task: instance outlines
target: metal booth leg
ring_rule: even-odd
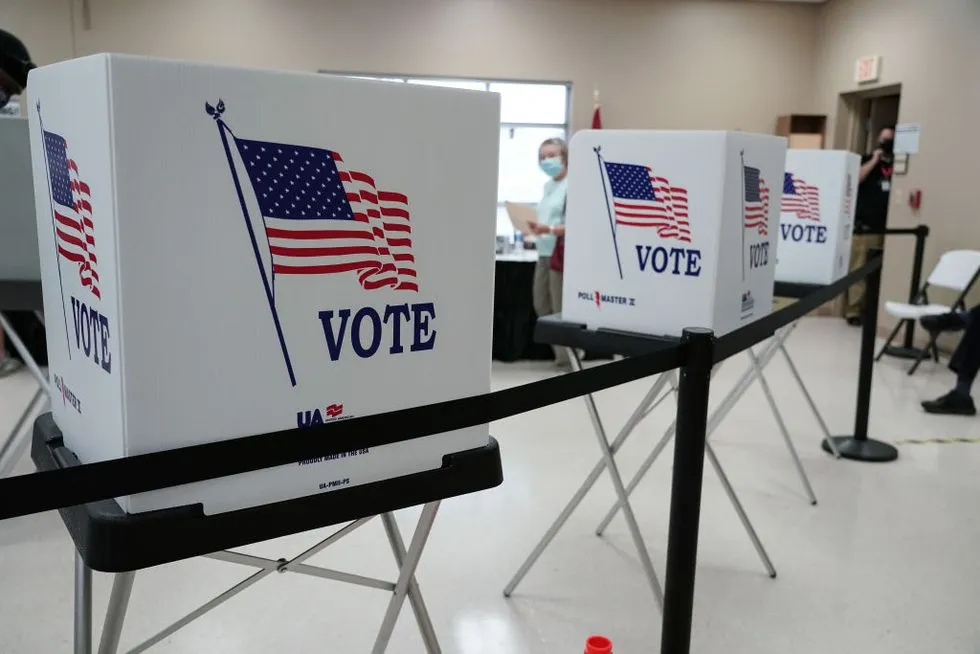
[[[115,575],[110,596],[99,647],[98,654],[117,654],[125,617],[129,602],[135,577],[135,572],[123,572]]]
[[[424,505],[409,548],[405,554],[393,595],[390,601],[371,654],[383,654],[386,650],[399,614],[407,595],[426,542],[429,536],[440,502],[436,501]]]
[[[50,389],[47,377],[30,354],[29,350],[8,321],[3,312],[0,312],[0,328],[2,328],[12,346],[21,356],[26,366],[44,392],[50,395]]]
[[[769,557],[744,509],[714,452],[710,444],[706,442],[706,454],[734,508],[768,573],[771,578],[775,578],[777,573]]]
[[[809,480],[794,444],[773,396],[759,360],[751,347],[746,351],[756,371],[760,386],[767,400],[781,434],[791,455],[799,476],[810,501],[811,505],[817,505],[817,500]]]
[[[663,591],[657,576],[628,498],[625,487],[608,440],[592,395],[588,393],[584,398],[605,462],[605,466],[608,471],[630,532],[640,558],[641,563],[657,602],[662,610],[663,604]],[[583,369],[577,351],[569,350],[573,368],[577,371]]]
[[[23,453],[30,439],[31,429],[24,430],[25,425],[34,414],[42,409],[47,396],[43,388],[39,387],[14,426],[7,440],[0,445],[0,478],[4,477],[15,467]]]
[[[784,343],[781,343],[779,348],[783,355],[790,370],[805,398],[824,435],[824,442],[828,444],[835,458],[840,459],[840,453],[836,443],[832,438],[828,428],[815,402],[809,392]]]
[[[416,578],[412,574],[408,587],[408,597],[417,621],[428,654],[441,654],[441,650],[436,633],[427,609]],[[406,551],[402,537],[393,513],[386,513],[381,516],[397,564],[400,570],[405,565]]]
[[[771,577],[775,577],[776,572],[767,554],[712,449],[707,448],[706,454],[716,471],[728,496],[754,545],[767,572]],[[706,436],[708,439],[755,379],[756,373],[754,366],[750,366],[728,394],[713,411],[708,420]],[[676,432],[676,420],[667,430],[659,443],[643,462],[626,489],[627,494],[632,493],[649,470]],[[620,509],[621,503],[617,502],[610,510],[597,529],[597,534],[601,535]],[[759,357],[760,362],[768,362],[774,354],[779,342],[772,342],[768,346]],[[716,373],[721,364],[714,366],[712,374]]]
[[[579,489],[575,493],[503,590],[504,597],[509,597],[533,566],[599,478],[606,467],[606,459],[602,458],[595,465]],[[611,453],[616,453],[646,414],[647,409],[656,399],[662,389],[674,376],[670,373],[664,373],[656,380],[642,401],[636,407],[609,447]]]
[[[74,654],[92,654],[92,572],[82,558],[80,553],[76,551],[75,556],[74,581]]]
[[[676,428],[676,419],[665,431],[661,439],[650,454],[643,462],[626,487],[627,495],[631,494],[639,484],[675,434]],[[610,523],[618,513],[621,504],[617,501],[599,524],[595,531],[596,535],[601,537]],[[720,365],[713,368],[712,375],[719,369]],[[710,436],[711,423],[709,418],[709,434]]]
[[[212,559],[259,568],[259,570],[223,592],[129,651],[128,654],[137,654],[148,649],[225,602],[236,596],[262,579],[274,573],[286,572],[293,568],[303,568],[303,562],[370,521],[373,517],[365,517],[349,523],[321,541],[290,560],[271,560],[260,557],[228,551],[215,552],[204,556]],[[327,578],[355,583],[359,581],[369,581],[355,575],[336,573]],[[391,586],[381,582],[372,586],[389,590]]]
[[[706,436],[710,437],[721,422],[751,385],[757,375],[755,367],[750,365],[733,387],[709,416]],[[676,430],[676,420],[667,428],[661,440],[643,462],[627,486],[627,493],[631,494],[642,480],[673,437]],[[763,366],[769,363],[781,341],[779,335],[768,344],[759,357],[759,361]],[[609,511],[596,529],[596,534],[602,536],[605,530],[621,508],[617,502]],[[712,371],[712,375],[716,374],[722,364],[717,364]],[[780,335],[784,340],[792,330],[788,330]]]

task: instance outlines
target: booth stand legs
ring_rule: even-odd
[[[824,442],[829,444],[830,451],[836,455],[836,444],[831,440],[828,428],[785,347],[785,342],[798,323],[791,323],[777,333],[758,356],[751,348],[747,350],[751,364],[729,393],[711,413],[707,423],[707,436],[711,435],[756,379],[758,379],[771,409],[811,504],[816,504],[817,500],[771,391],[762,371],[771,361],[777,352],[782,352],[797,383],[817,421],[824,435]],[[706,455],[753,544],[768,573],[775,578],[776,572],[736,493],[709,442],[706,446]],[[644,461],[625,489],[628,495],[634,491],[674,436],[676,429],[676,423],[668,428],[661,440]],[[602,535],[619,510],[618,503],[606,515],[596,529],[597,535]],[[711,373],[717,372],[717,365]]]
[[[676,373],[669,371],[660,375],[611,443],[608,440],[591,395],[586,395],[587,407],[593,423],[603,457],[593,468],[583,483],[506,586],[503,593],[506,597],[510,596],[594,485],[603,472],[608,468],[618,497],[626,508],[625,515],[645,573],[658,606],[663,606],[663,591],[650,559],[649,554],[639,530],[616,464],[614,457],[627,438],[657,402],[658,396],[669,381],[672,385]],[[575,348],[566,348],[574,369],[581,370],[581,362]]]
[[[50,389],[46,376],[31,355],[29,350],[14,329],[6,316],[0,310],[0,325],[9,343],[20,355],[38,385],[37,390],[15,423],[13,428],[6,438],[0,442],[0,478],[7,476],[23,455],[30,440],[31,430],[27,427],[31,418],[41,413],[50,395]],[[43,320],[41,312],[35,312]]]
[[[325,539],[291,559],[274,560],[232,551],[223,551],[205,555],[209,558],[258,569],[252,574],[144,642],[129,650],[129,654],[146,651],[182,628],[273,573],[295,573],[388,591],[391,596],[371,653],[380,654],[386,651],[400,612],[407,597],[414,612],[428,654],[439,654],[441,650],[415,575],[416,570],[433,524],[440,502],[434,501],[424,505],[415,532],[407,550],[392,512],[384,513],[381,518],[399,570],[397,580],[392,582],[310,565],[304,562],[372,520],[373,516],[352,521]],[[119,650],[121,635],[136,572],[130,571],[115,574],[97,654],[116,654]],[[75,579],[74,654],[93,654],[92,623],[92,571],[76,553]]]

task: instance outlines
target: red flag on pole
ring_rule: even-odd
[[[594,90],[594,109],[592,121],[592,129],[602,129],[601,108],[599,98],[599,90]]]

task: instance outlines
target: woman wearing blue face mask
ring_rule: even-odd
[[[539,258],[536,266],[533,287],[533,306],[539,317],[562,312],[562,273],[552,269],[551,258],[557,239],[565,234],[564,214],[567,186],[567,167],[568,151],[566,142],[559,138],[552,138],[543,142],[539,148],[539,167],[550,179],[545,183],[543,196],[537,206],[537,221],[529,225],[536,235],[536,242]],[[570,363],[563,348],[555,348],[556,363],[560,366],[566,366]]]

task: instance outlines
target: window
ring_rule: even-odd
[[[541,83],[514,81],[384,75],[372,75],[341,73],[354,78],[494,92],[501,95],[501,116],[497,220],[497,235],[512,236],[513,230],[503,205],[506,201],[536,204],[540,198],[547,178],[537,165],[537,149],[541,142],[552,137],[568,138],[570,85],[565,83]]]

